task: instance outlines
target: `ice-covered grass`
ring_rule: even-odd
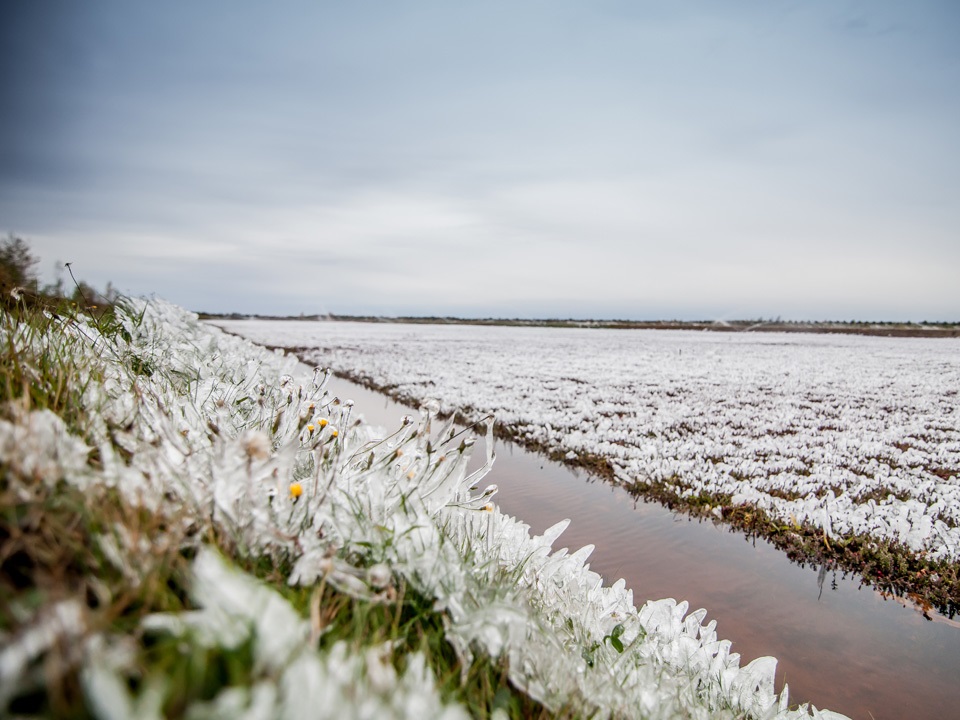
[[[520,440],[572,461],[600,459],[627,486],[668,488],[679,500],[698,505],[757,507],[786,527],[816,527],[830,540],[866,536],[901,545],[933,561],[957,562],[960,548],[960,340],[814,335],[526,328],[314,322],[240,321],[220,324],[263,344],[303,348],[301,356],[407,400],[439,397],[443,409],[472,419],[491,413]]]
[[[0,614],[0,706],[3,712],[89,713],[101,717],[409,717],[522,716],[538,706],[564,716],[631,717],[835,717],[832,713],[787,708],[787,693],[773,694],[774,659],[762,657],[744,666],[701,611],[671,600],[650,601],[637,608],[623,581],[607,586],[586,564],[591,548],[553,550],[564,521],[537,537],[490,502],[496,489],[477,486],[494,458],[470,473],[471,438],[438,421],[434,404],[384,438],[351,421],[351,406],[326,394],[322,374],[296,379],[294,361],[229,336],[166,303],[129,301],[108,329],[81,316],[26,319],[4,312],[1,328],[5,404],[0,425],[2,588],[6,601]],[[482,664],[493,667],[481,684],[502,673],[499,687],[464,693]],[[370,637],[343,636],[344,626],[363,629],[377,616]]]

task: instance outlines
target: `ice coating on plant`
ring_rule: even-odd
[[[94,328],[29,342],[63,342],[92,369],[83,396],[92,418],[83,443],[43,413],[23,414],[0,426],[0,460],[16,483],[59,482],[116,487],[129,503],[165,517],[164,528],[146,544],[121,528],[106,528],[97,541],[102,552],[134,583],[149,575],[155,546],[183,546],[196,553],[190,592],[196,611],[148,616],[141,629],[223,649],[253,641],[255,678],[248,687],[223,689],[213,700],[192,706],[187,715],[223,717],[298,716],[365,717],[464,717],[465,709],[443,703],[423,657],[413,652],[402,675],[391,666],[389,646],[352,654],[343,642],[322,653],[314,649],[317,631],[278,594],[235,568],[201,543],[206,534],[215,533],[242,555],[290,568],[287,583],[310,586],[322,581],[365,601],[393,603],[401,581],[431,600],[444,619],[446,638],[466,662],[480,655],[506,658],[510,682],[547,707],[600,717],[809,717],[808,707],[790,711],[773,690],[773,660],[761,658],[743,667],[704,615],[672,600],[651,601],[638,608],[623,581],[608,586],[587,564],[591,548],[553,550],[567,523],[560,522],[537,538],[526,525],[500,513],[491,501],[496,486],[478,489],[494,462],[491,447],[472,472],[473,437],[437,420],[439,402],[426,404],[418,422],[409,419],[385,436],[353,421],[351,402],[329,397],[323,372],[299,378],[294,359],[266,351],[197,321],[196,317],[164,302],[133,302],[126,317],[128,338],[101,338]],[[126,672],[120,639],[96,634],[85,644],[85,688],[102,715],[154,711],[163,686],[146,683],[135,696],[122,680]],[[30,437],[40,464],[26,464],[20,443],[3,441],[32,426],[50,429]],[[4,675],[4,691],[17,682],[19,669]],[[79,464],[93,446],[100,464]],[[13,637],[9,647],[22,652],[27,640]],[[481,415],[489,433],[493,419]]]
[[[16,406],[12,406],[11,411],[14,415],[13,422],[0,418],[0,455],[8,471],[16,475],[38,479],[48,486],[53,486],[60,480],[69,476],[74,482],[81,483],[87,472],[87,462],[90,449],[70,434],[61,418],[48,410],[26,414]]]
[[[248,688],[231,687],[223,690],[210,701],[196,704],[189,715],[197,717],[303,718],[380,717],[412,718],[441,717],[453,720],[470,716],[461,708],[443,704],[436,693],[433,676],[420,653],[411,654],[406,672],[398,674],[390,662],[390,648],[370,648],[361,655],[350,655],[345,643],[339,641],[325,657],[311,650],[309,626],[277,592],[269,589],[227,563],[213,551],[204,548],[196,559],[191,595],[203,608],[188,614],[150,616],[142,623],[146,632],[189,636],[204,645],[231,648],[252,640],[254,651],[254,675],[262,679]],[[132,697],[100,654],[96,653],[84,676],[95,706],[114,716],[117,709],[131,714],[138,704],[143,712],[144,699]]]
[[[0,651],[0,707],[6,707],[29,665],[56,643],[74,643],[85,633],[85,624],[81,606],[78,601],[72,599],[59,602],[41,615],[14,637],[0,635],[4,645]]]
[[[607,460],[621,482],[663,484],[683,498],[730,497],[730,503],[755,505],[786,525],[806,522],[832,536],[866,535],[898,542],[933,559],[960,560],[960,340],[817,335],[407,325],[395,324],[244,321],[221,323],[257,341],[279,346],[316,347],[306,356],[409,401],[438,396],[445,412],[459,411],[473,421],[491,413],[525,442],[536,444],[569,459],[599,457]]]

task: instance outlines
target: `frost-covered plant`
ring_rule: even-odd
[[[500,513],[491,500],[497,488],[478,486],[493,464],[492,441],[478,470],[469,472],[474,439],[437,420],[437,402],[386,436],[352,420],[351,403],[328,396],[323,372],[298,381],[295,361],[199,323],[196,317],[164,302],[129,301],[112,336],[76,320],[33,334],[5,325],[3,341],[22,359],[52,352],[62,359],[74,358],[87,379],[78,396],[82,411],[68,426],[57,413],[33,407],[22,398],[0,423],[0,448],[6,493],[27,499],[37,486],[122,499],[115,518],[89,529],[92,544],[114,575],[138,592],[164,563],[185,564],[182,605],[150,613],[137,622],[136,634],[173,639],[196,652],[242,658],[236,681],[184,701],[186,715],[239,716],[463,716],[464,709],[441,700],[425,654],[387,642],[362,647],[322,640],[332,630],[319,603],[325,586],[360,602],[402,606],[405,592],[430,599],[465,676],[479,659],[500,660],[511,684],[552,711],[602,717],[808,717],[809,708],[789,709],[786,690],[777,698],[773,686],[775,660],[762,658],[742,667],[729,642],[717,640],[714,623],[672,600],[650,601],[637,610],[623,581],[609,586],[585,564],[591,549],[552,551],[565,522],[534,538],[526,525]],[[0,702],[11,702],[19,684],[59,642],[75,648],[64,660],[79,667],[86,700],[97,716],[160,715],[176,689],[163,675],[142,670],[142,652],[113,626],[103,624],[85,600],[75,596],[35,614],[22,607],[0,653]],[[260,584],[208,547],[212,541],[239,566],[267,566],[286,581],[288,594],[302,588],[312,597],[308,620],[278,591]]]
[[[604,462],[627,487],[662,487],[682,503],[757,507],[783,526],[808,525],[832,539],[859,535],[902,545],[932,561],[960,561],[960,340],[940,339],[665,331],[615,331],[348,323],[240,321],[219,323],[260,343],[312,349],[303,355],[409,402],[437,396],[444,412],[460,412],[468,421],[492,413],[517,440],[571,461]]]

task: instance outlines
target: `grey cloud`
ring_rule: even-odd
[[[884,312],[947,314],[960,305],[955,284],[935,285],[939,261],[957,258],[957,136],[952,122],[960,105],[956,49],[946,28],[957,13],[949,4],[926,2],[915,14],[887,1],[840,11],[827,3],[723,4],[604,3],[590,6],[549,3],[283,4],[209,2],[187,5],[104,3],[8,4],[0,13],[3,97],[15,110],[0,117],[0,222],[34,239],[46,259],[74,251],[120,285],[205,309],[290,312],[322,306],[337,312],[615,316],[758,314]],[[870,28],[903,22],[903,30],[885,35],[842,27],[860,14]]]

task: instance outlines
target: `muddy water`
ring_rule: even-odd
[[[486,481],[500,486],[495,500],[503,512],[519,517],[537,534],[565,517],[573,522],[554,546],[575,549],[587,544],[596,545],[589,564],[610,583],[623,576],[638,606],[648,599],[671,597],[708,609],[708,618],[718,619],[718,636],[731,640],[743,663],[768,654],[778,658],[778,688],[789,683],[791,701],[812,703],[860,719],[886,720],[960,717],[960,623],[936,616],[933,622],[849,578],[825,570],[791,564],[782,553],[761,540],[755,542],[707,522],[685,519],[653,503],[637,502],[623,490],[592,479],[512,445],[498,441],[496,463]],[[357,410],[367,421],[393,430],[410,410],[353,383],[334,379],[329,387],[338,397],[354,399]]]

